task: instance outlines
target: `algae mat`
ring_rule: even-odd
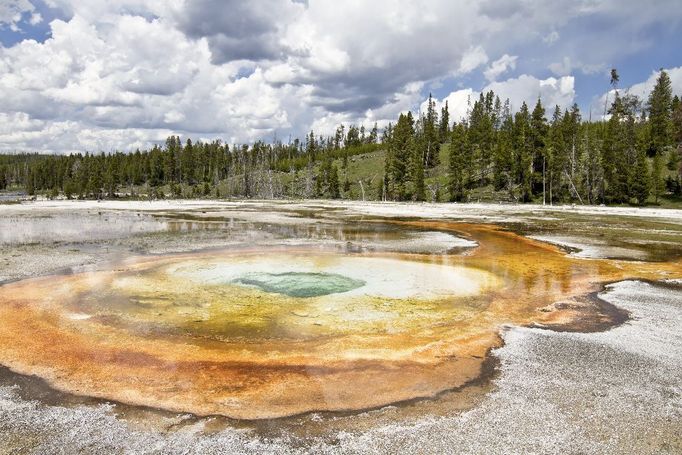
[[[109,270],[32,279],[0,286],[0,363],[19,373],[41,376],[55,388],[72,393],[200,415],[217,414],[239,419],[264,419],[321,410],[346,411],[366,409],[417,398],[430,397],[461,386],[479,376],[487,352],[500,343],[499,333],[502,326],[538,324],[565,330],[597,330],[615,323],[624,315],[589,296],[608,282],[629,278],[660,279],[682,277],[681,263],[650,263],[569,258],[558,248],[490,226],[439,222],[400,223],[407,229],[427,229],[454,232],[478,243],[478,247],[463,255],[355,254],[288,247],[131,258]]]

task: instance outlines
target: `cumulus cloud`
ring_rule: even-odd
[[[0,29],[4,26],[9,26],[10,29],[14,31],[19,31],[18,24],[25,15],[29,15],[31,23],[41,15],[33,13],[35,9],[33,5],[27,0],[2,0],[0,3]]]
[[[318,133],[330,133],[341,122],[385,125],[400,113],[419,106],[428,87],[464,84],[447,97],[454,118],[466,115],[467,100],[492,87],[518,107],[521,101],[533,102],[540,95],[546,104],[570,104],[574,99],[574,73],[600,70],[604,62],[648,44],[643,40],[636,45],[621,46],[624,37],[651,29],[655,25],[682,17],[674,0],[662,0],[656,9],[635,1],[595,0],[544,2],[539,0],[451,1],[377,0],[373,2],[352,2],[273,0],[246,2],[231,0],[46,0],[32,4],[30,0],[0,0],[0,28],[37,24],[48,17],[50,33],[43,42],[27,38],[10,47],[0,47],[0,113],[7,129],[0,129],[0,150],[91,151],[147,147],[170,133],[237,142],[301,135],[313,128]],[[550,67],[557,78],[538,79],[531,74]],[[607,24],[584,33],[585,17]],[[485,78],[490,86],[481,88],[473,82]],[[572,46],[583,54],[578,58],[565,46]],[[509,79],[512,70],[526,74]],[[46,13],[45,6],[60,12],[56,15]],[[503,56],[489,64],[489,55]],[[556,55],[567,57],[557,63]]]
[[[522,75],[517,78],[511,78],[504,81],[494,82],[488,85],[480,92],[474,90],[470,88],[454,91],[442,99],[436,101],[436,108],[440,110],[447,100],[451,120],[458,122],[467,118],[472,105],[479,98],[481,92],[495,91],[502,101],[509,99],[512,110],[518,110],[524,101],[531,109],[539,97],[547,110],[556,105],[567,109],[573,104],[575,96],[574,85],[574,78],[570,76],[559,78],[538,79],[529,75]],[[426,109],[426,100],[421,105],[422,111]]]
[[[511,56],[505,53],[501,58],[493,62],[484,72],[485,78],[489,81],[493,81],[503,74],[510,70],[514,70],[516,67],[517,56]]]
[[[564,57],[561,62],[555,62],[549,65],[548,67],[555,75],[562,76],[570,74],[573,68],[570,57]]]
[[[428,8],[416,2],[406,1],[396,2],[380,1],[359,4],[347,3],[341,8],[334,2],[312,2],[287,29],[282,42],[290,51],[279,67],[279,73],[288,76],[287,82],[294,84],[312,84],[314,88],[312,103],[334,112],[351,111],[361,115],[368,109],[376,109],[394,102],[408,84],[415,82],[423,82],[471,71],[487,60],[484,48],[479,45],[473,46],[473,37],[485,28],[485,21],[471,21],[467,19],[476,15],[475,6],[469,4],[455,5],[448,0],[431,1]],[[444,45],[434,45],[435,39]]]
[[[456,8],[446,0],[434,2],[431,12],[407,0],[399,8],[380,2],[345,6],[324,2],[310,3],[268,0],[268,5],[204,0],[196,2],[142,0],[72,2],[68,0],[50,0],[50,6],[60,9],[66,19],[51,22],[52,36],[43,43],[27,40],[9,48],[0,48],[0,92],[6,112],[20,112],[47,123],[69,121],[88,131],[102,131],[103,142],[85,141],[83,135],[68,135],[74,142],[65,151],[96,145],[106,150],[121,143],[113,137],[125,134],[126,128],[153,131],[172,131],[206,137],[220,136],[229,141],[248,141],[291,133],[298,136],[313,126],[323,132],[332,128],[318,119],[386,123],[400,112],[414,107],[425,82],[473,70],[487,60],[483,47],[469,45],[471,38],[458,42],[460,36],[472,36],[486,24],[465,19],[475,14],[475,6]],[[437,48],[431,45],[434,34],[442,37],[450,44]],[[0,149],[15,149],[20,142],[0,140]]]
[[[480,46],[476,46],[467,51],[462,58],[458,71],[459,73],[464,74],[468,73],[485,64],[488,62],[488,57],[484,49]]]
[[[619,93],[627,93],[638,97],[642,103],[646,103],[650,94],[653,89],[660,74],[660,71],[653,71],[645,81],[626,87],[619,89]],[[615,94],[613,90],[610,90],[594,98],[591,104],[591,109],[600,117],[604,117],[604,108],[613,101]],[[682,97],[682,66],[665,69],[670,78],[673,93]]]
[[[0,146],[4,150],[39,150],[54,151],[132,149],[159,141],[172,132],[247,141],[257,139],[275,129],[291,127],[290,118],[295,116],[297,109],[283,109],[284,103],[291,103],[291,96],[305,96],[305,89],[292,87],[276,89],[264,81],[261,69],[245,77],[237,78],[242,67],[236,64],[216,66],[211,63],[211,54],[205,41],[194,42],[162,19],[148,20],[139,16],[119,15],[104,28],[91,24],[76,14],[68,22],[57,20],[52,23],[52,37],[43,43],[28,40],[8,49],[0,48],[0,96],[7,113],[19,113],[5,120],[14,124],[13,133],[0,134]],[[36,132],[36,125],[45,130]],[[41,121],[32,124],[27,119]]]
[[[422,101],[422,95],[423,83],[410,83],[388,103],[376,109],[368,109],[359,115],[351,112],[325,112],[320,110],[310,128],[318,134],[333,134],[337,126],[341,124],[347,125],[351,124],[364,125],[369,128],[376,123],[379,128],[384,128],[390,123],[395,123],[399,113],[403,113],[413,109],[418,103]]]
[[[574,87],[575,81],[573,76],[566,76],[559,78],[552,77],[545,79],[539,79],[530,75],[522,75],[517,78],[513,78],[502,82],[494,82],[487,86],[484,91],[492,90],[503,100],[508,98],[513,109],[518,109],[524,101],[530,106],[540,98],[543,104],[547,107],[558,105],[562,107],[567,107],[573,104],[575,97],[575,91]]]
[[[643,101],[647,100],[650,93],[653,89],[657,80],[660,75],[660,71],[653,71],[647,80],[633,85],[626,89],[630,94],[638,96]],[[678,67],[669,68],[665,70],[670,77],[672,89],[674,94],[682,95],[682,66]]]
[[[280,39],[283,27],[303,11],[303,5],[290,2],[286,0],[262,0],[258,2],[246,2],[239,0],[196,0],[186,3],[184,8],[177,12],[177,20],[181,30],[192,38],[208,38],[214,62],[221,63],[244,59],[250,60],[277,59],[284,51]]]
[[[463,120],[467,119],[472,105],[479,97],[480,93],[470,88],[463,89],[454,91],[442,99],[434,99],[436,108],[439,113],[447,101],[449,114],[452,122],[460,122]],[[420,107],[420,112],[426,112],[428,100],[424,100]]]

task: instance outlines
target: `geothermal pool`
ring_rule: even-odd
[[[358,412],[421,399],[438,399],[441,393],[461,388],[481,378],[491,349],[501,346],[504,327],[540,327],[562,331],[602,331],[623,322],[628,314],[594,296],[607,283],[627,279],[682,278],[680,260],[653,263],[573,257],[554,245],[525,237],[493,224],[419,220],[344,220],[309,233],[290,220],[277,220],[283,227],[273,236],[273,224],[236,226],[223,219],[201,230],[217,233],[229,227],[246,235],[233,245],[195,251],[160,254],[125,254],[93,268],[9,282],[0,287],[0,363],[18,374],[36,376],[61,392],[173,412],[247,420],[273,419],[320,411]]]

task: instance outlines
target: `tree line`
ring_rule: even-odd
[[[170,136],[162,147],[156,145],[149,150],[130,153],[50,155],[28,154],[0,155],[0,189],[15,187],[23,188],[31,195],[42,192],[52,197],[63,195],[69,198],[120,198],[123,187],[130,191],[127,196],[166,197],[245,197],[274,198],[288,196],[287,189],[281,179],[282,174],[298,176],[289,185],[297,184],[304,187],[301,194],[307,197],[332,197],[340,193],[337,166],[331,162],[339,159],[344,164],[353,156],[370,153],[381,147],[377,140],[377,125],[366,134],[363,127],[339,127],[335,137],[316,137],[313,132],[303,141],[295,140],[289,144],[278,142],[269,145],[260,140],[251,145],[228,145],[218,140],[210,142],[193,142],[190,138],[183,143],[179,136]],[[220,194],[220,184],[226,189]],[[319,165],[329,162],[329,167]]]
[[[385,179],[379,192],[381,198],[392,200],[425,200],[424,179],[439,164],[437,160],[439,146],[449,142],[447,174],[448,199],[452,202],[469,200],[472,190],[489,186],[509,200],[520,202],[542,201],[546,203],[575,202],[590,204],[646,203],[651,199],[657,203],[664,192],[681,196],[682,106],[678,96],[673,96],[670,77],[662,70],[646,102],[618,89],[618,73],[612,70],[611,102],[607,102],[602,120],[584,119],[577,105],[564,110],[556,105],[549,114],[539,98],[532,110],[525,102],[514,112],[508,99],[504,102],[492,92],[482,93],[470,108],[467,117],[449,127],[447,105],[442,110],[440,123],[433,100],[429,98],[426,113],[416,120],[411,113],[402,114],[394,126],[389,124],[384,141],[387,150]]]
[[[490,90],[469,104],[467,117],[451,124],[447,103],[438,111],[431,95],[424,113],[405,112],[380,133],[376,124],[371,128],[340,125],[332,136],[317,136],[312,131],[301,141],[228,145],[220,141],[204,142],[170,136],[163,145],[132,153],[73,154],[66,156],[29,154],[0,155],[0,188],[23,188],[30,194],[43,193],[53,197],[63,195],[69,198],[112,198],[125,196],[164,197],[352,198],[360,195],[350,190],[357,180],[347,165],[355,157],[383,153],[384,162],[377,178],[360,184],[363,198],[403,201],[446,200],[457,202],[470,200],[482,187],[494,192],[499,199],[520,202],[607,204],[658,202],[663,194],[682,196],[682,105],[678,96],[673,96],[669,75],[662,69],[646,101],[618,88],[618,71],[611,70],[611,90],[597,121],[583,115],[576,104],[565,110],[556,105],[548,110],[539,98],[532,109],[524,102],[517,110]]]

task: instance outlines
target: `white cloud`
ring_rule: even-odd
[[[8,25],[12,31],[18,31],[19,29],[17,25],[25,14],[29,14],[33,12],[35,8],[34,7],[29,0],[0,0],[0,29],[4,25]]]
[[[27,113],[0,113],[0,135],[7,135],[16,130],[21,131],[33,131],[41,129],[44,123],[44,122],[30,118]]]
[[[558,79],[551,77],[543,80],[527,75],[521,75],[520,77],[491,83],[482,90],[483,94],[491,90],[503,101],[509,98],[512,110],[518,110],[525,101],[531,110],[539,96],[547,110],[556,105],[566,108],[573,104],[575,96],[574,85],[574,77],[566,76]],[[458,122],[468,117],[469,111],[474,102],[480,97],[480,92],[468,88],[455,91],[440,100],[436,100],[436,107],[439,111],[447,100],[451,120]],[[426,100],[421,105],[422,111],[426,109]]]
[[[456,8],[446,0],[436,1],[428,11],[408,0],[397,7],[382,3],[339,6],[325,1],[291,5],[286,0],[270,0],[268,8],[242,3],[240,9],[248,30],[227,35],[222,30],[235,28],[234,16],[224,4],[203,0],[190,4],[150,0],[90,1],[49,0],[49,6],[61,9],[69,19],[52,21],[52,37],[43,43],[27,40],[9,48],[0,48],[0,96],[4,100],[0,111],[19,112],[33,119],[44,119],[43,128],[49,132],[51,125],[69,122],[69,131],[79,128],[89,134],[64,134],[58,139],[37,148],[47,150],[73,140],[64,151],[97,146],[107,150],[122,144],[126,129],[151,131],[149,135],[136,134],[136,144],[145,137],[152,141],[160,131],[224,138],[229,141],[247,141],[292,133],[298,137],[312,126],[325,133],[336,127],[322,124],[340,119],[347,123],[385,124],[402,111],[415,107],[425,83],[459,72],[470,72],[488,60],[482,46],[469,46],[470,38],[458,42],[458,37],[471,36],[485,28],[485,21],[467,21],[476,14],[476,5],[462,5],[456,18],[443,22],[442,17],[452,17]],[[246,45],[257,46],[252,59],[244,60],[240,49]],[[0,150],[14,149],[22,141],[0,139]],[[439,49],[431,45],[434,33],[451,43]],[[97,131],[102,131],[102,141],[92,140]]]
[[[571,74],[573,67],[571,63],[571,59],[569,57],[565,56],[561,62],[556,62],[549,65],[548,67],[552,73],[559,76],[563,76]]]
[[[259,68],[247,77],[236,78],[242,66],[238,63],[216,66],[211,63],[211,55],[205,41],[192,42],[163,19],[147,20],[138,16],[116,15],[106,27],[97,27],[77,15],[67,22],[57,20],[52,23],[52,37],[42,44],[26,40],[11,48],[0,48],[0,96],[9,116],[4,120],[13,125],[12,131],[0,135],[0,150],[20,149],[54,151],[133,149],[139,146],[147,146],[172,132],[206,136],[220,136],[228,140],[251,141],[269,134],[275,129],[291,128],[290,118],[306,108],[300,105],[307,89],[299,87],[273,87],[265,81]],[[37,118],[44,119],[37,123],[30,123]],[[37,132],[36,125],[44,130]]]
[[[481,46],[473,47],[466,52],[462,58],[458,71],[461,74],[465,74],[470,72],[474,70],[480,66],[486,64],[488,61],[488,57],[484,50]]]
[[[564,76],[572,74],[577,70],[579,70],[584,74],[589,75],[598,73],[606,70],[606,64],[602,63],[586,64],[573,60],[565,55],[561,62],[555,62],[548,65],[548,69],[554,74],[558,76]]]
[[[646,101],[650,93],[653,89],[660,74],[660,71],[653,71],[647,80],[633,85],[627,89],[629,93],[638,96],[641,100]],[[682,66],[671,68],[665,70],[669,76],[671,81],[671,85],[674,93],[682,96]]]
[[[148,18],[155,17],[160,17],[167,18],[181,9],[186,2],[181,0],[72,0],[43,0],[48,7],[58,9],[68,16],[73,16],[77,15],[84,19],[89,23],[108,23],[117,20],[117,17],[122,15],[141,16]]]
[[[29,19],[29,23],[34,26],[40,24],[43,20],[43,19],[41,14],[37,12],[33,12],[30,17]]]
[[[660,74],[660,71],[653,71],[649,77],[644,81],[628,87],[619,88],[619,93],[626,93],[637,96],[642,102],[645,105],[651,92],[653,89]],[[591,109],[595,112],[598,117],[604,118],[604,108],[610,104],[613,100],[615,95],[612,89],[594,99],[591,105]],[[682,66],[665,69],[670,78],[673,93],[682,96]]]
[[[484,77],[489,81],[493,81],[503,74],[510,70],[514,70],[516,67],[516,62],[519,56],[511,56],[505,53],[501,58],[493,62],[484,72]]]
[[[575,92],[574,85],[575,81],[573,76],[565,76],[558,78],[551,77],[543,80],[529,75],[522,75],[517,78],[513,78],[502,82],[493,82],[484,89],[486,92],[490,90],[494,91],[502,100],[509,99],[512,107],[515,110],[519,108],[524,101],[531,107],[540,98],[544,106],[550,108],[556,105],[566,108],[573,104],[575,97]]]
[[[467,82],[483,75],[503,97],[509,96],[517,108],[521,100],[532,102],[541,94],[546,104],[570,104],[574,98],[572,74],[579,69],[584,73],[603,70],[602,63],[648,45],[644,39],[630,46],[622,46],[623,38],[682,16],[682,11],[673,0],[662,0],[656,9],[641,2],[612,0],[595,1],[485,0],[481,2],[433,0],[426,3],[407,0],[347,1],[341,6],[332,0],[240,2],[233,0],[43,0],[44,5],[60,10],[62,19],[50,22],[51,36],[44,43],[27,39],[9,48],[0,47],[0,110],[8,129],[0,131],[0,150],[30,149],[56,151],[129,149],[156,141],[169,132],[196,137],[221,137],[229,142],[302,135],[312,127],[319,133],[332,132],[338,122],[383,125],[422,102],[424,90],[446,84],[463,88],[447,96],[454,117],[466,115],[466,98],[479,96],[475,90],[465,88]],[[28,0],[0,0],[0,27],[8,28],[40,23],[42,16]],[[592,15],[616,25],[576,36],[576,22]],[[538,79],[528,74],[500,82],[493,82],[512,73],[523,61],[522,72],[544,71],[550,63],[557,78]],[[581,52],[580,60],[565,48],[572,45]],[[551,46],[552,56],[535,55],[548,50],[543,41]],[[488,55],[503,56],[488,65]],[[555,63],[556,55],[567,57]]]
[[[451,122],[460,122],[468,117],[470,108],[479,97],[479,93],[470,88],[466,88],[452,92],[441,100],[435,100],[436,108],[439,113],[441,109],[445,104],[447,102]],[[428,100],[424,100],[420,108],[421,112],[425,112],[427,108],[427,104]]]
[[[330,135],[334,133],[338,125],[343,124],[347,126],[351,124],[362,125],[369,129],[376,123],[379,128],[384,128],[390,123],[395,124],[399,113],[404,113],[413,109],[422,99],[423,84],[419,83],[410,83],[390,102],[376,109],[368,109],[363,113],[359,115],[348,113],[326,113],[318,108],[316,115],[310,129],[314,130],[315,134]]]

